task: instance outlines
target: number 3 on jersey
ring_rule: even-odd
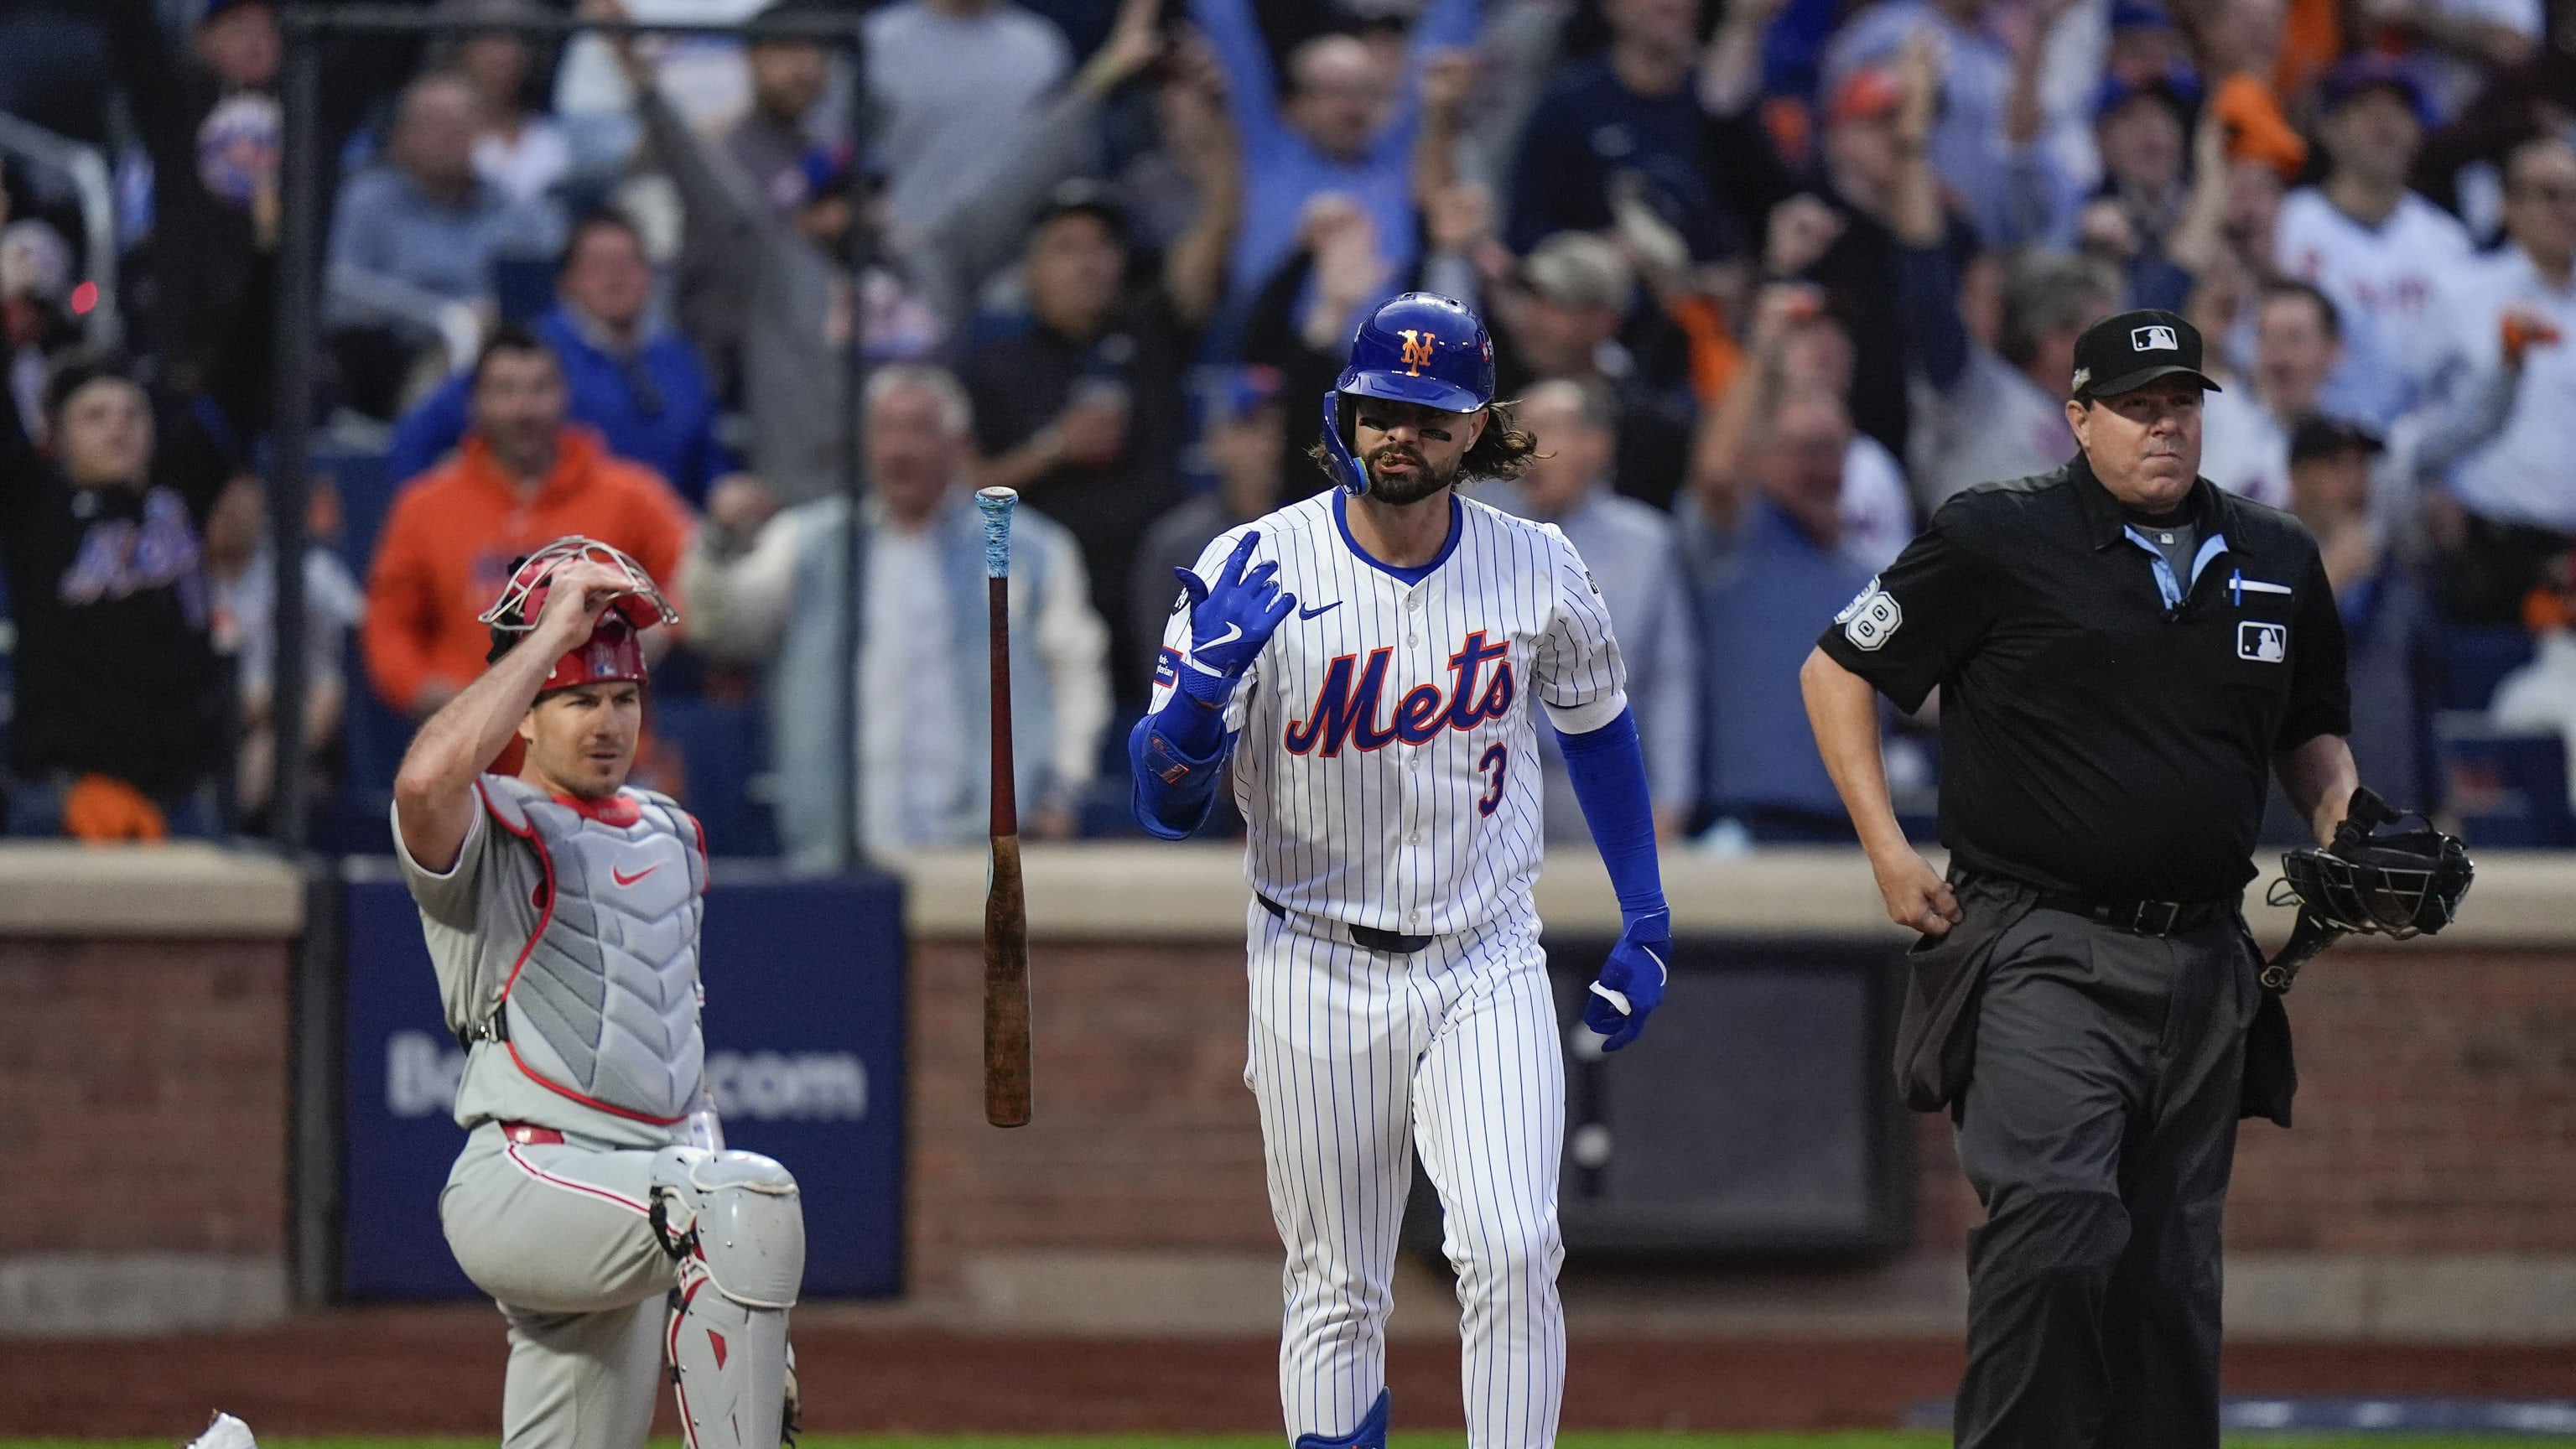
[[[1477,769],[1480,774],[1491,772],[1491,782],[1486,794],[1476,802],[1480,816],[1491,816],[1498,806],[1504,790],[1508,767],[1509,754],[1506,745],[1497,743],[1489,747],[1480,759]]]

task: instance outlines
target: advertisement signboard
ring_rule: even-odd
[[[905,988],[900,884],[887,874],[792,877],[764,865],[718,861],[707,902],[702,953],[709,1080],[730,1146],[763,1153],[783,1162],[800,1182],[808,1245],[805,1297],[888,1297],[901,1291]],[[389,859],[348,862],[341,1198],[341,1293],[356,1300],[476,1297],[444,1242],[436,1199],[465,1135],[449,1115],[465,1055],[446,1028],[416,909]]]

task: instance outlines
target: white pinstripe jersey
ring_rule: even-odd
[[[1349,536],[1336,489],[1224,533],[1203,552],[1195,571],[1211,580],[1247,529],[1261,534],[1252,559],[1279,562],[1278,584],[1298,600],[1236,690],[1225,723],[1239,734],[1233,758],[1236,799],[1249,825],[1247,877],[1257,892],[1284,906],[1353,924],[1410,934],[1452,934],[1525,907],[1542,859],[1541,781],[1531,700],[1546,703],[1559,730],[1581,734],[1607,725],[1626,705],[1624,670],[1606,608],[1573,546],[1555,527],[1458,499],[1447,552],[1414,584],[1363,554]],[[1176,608],[1156,664],[1153,709],[1169,700],[1191,644],[1188,611]]]

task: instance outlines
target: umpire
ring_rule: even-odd
[[[1800,673],[1814,733],[1896,923],[1918,930],[1897,1053],[1900,1084],[1917,1110],[1949,1108],[1961,1162],[1988,1215],[1970,1237],[1968,1362],[1956,1404],[1956,1443],[1981,1449],[2218,1446],[2221,1216],[2240,1114],[2288,1122],[2292,1077],[2286,1016],[2258,983],[2259,957],[2240,912],[2271,775],[2324,841],[2354,789],[2343,632],[2316,544],[2294,519],[2201,481],[2202,338],[2175,313],[2135,310],[2099,322],[2078,339],[2067,418],[2081,452],[2056,471],[1972,488],[1950,500],[1892,566],[1835,618]],[[1893,816],[1881,763],[1875,692],[1916,711],[1938,685],[1943,766],[1938,825],[1952,864],[1946,881],[1911,849]]]

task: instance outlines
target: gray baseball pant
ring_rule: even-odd
[[[1968,1363],[1956,1403],[1956,1444],[1968,1449],[2217,1449],[2222,1213],[2236,1136],[2246,1035],[2260,1001],[2255,952],[2232,917],[2165,938],[2138,934],[2041,908],[2006,931],[1977,1005],[1974,1071],[1955,1112],[1960,1163],[1989,1215],[1970,1237]]]
[[[474,1128],[439,1197],[446,1239],[469,1278],[498,1302],[509,1326],[510,1354],[504,1392],[504,1449],[637,1449],[645,1443],[660,1390],[673,1263],[648,1226],[653,1151],[510,1143],[496,1123]]]

